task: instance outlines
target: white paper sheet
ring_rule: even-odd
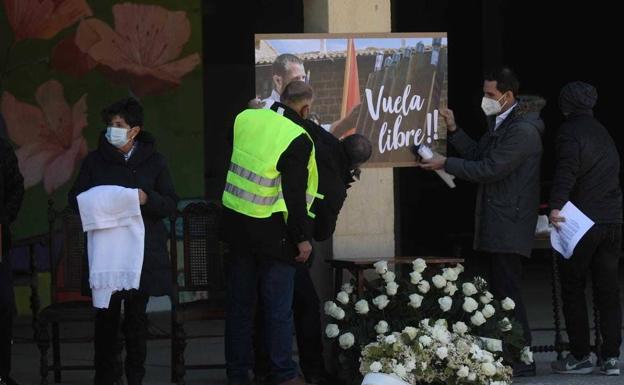
[[[578,243],[586,233],[595,223],[583,213],[571,202],[567,202],[560,212],[560,216],[565,218],[565,222],[560,222],[560,227],[550,233],[552,247],[561,254],[564,258],[569,259],[572,255],[575,248]]]

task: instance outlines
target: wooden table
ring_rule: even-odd
[[[374,269],[374,263],[381,261],[387,261],[389,265],[394,264],[395,266],[412,264],[415,259],[420,258],[424,259],[428,265],[435,265],[440,266],[463,263],[465,259],[454,257],[424,256],[416,256],[412,257],[406,256],[401,257],[379,258],[340,259],[342,258],[325,260],[334,270],[334,293],[340,290],[343,280],[344,269],[351,273],[355,279],[358,294],[362,294],[364,290],[366,281],[364,278],[364,271]]]

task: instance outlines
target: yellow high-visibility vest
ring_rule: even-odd
[[[282,194],[281,175],[277,168],[278,160],[294,139],[305,133],[311,142],[312,140],[304,129],[279,113],[266,109],[249,109],[240,113],[235,119],[233,149],[230,166],[227,175],[225,189],[222,198],[223,205],[239,213],[256,218],[266,218],[277,212],[284,212],[287,216],[287,208]],[[313,216],[310,209],[315,198],[320,197],[317,192],[318,186],[318,174],[315,155],[313,146],[307,166],[308,176],[306,196],[308,215]]]

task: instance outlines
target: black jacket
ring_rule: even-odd
[[[518,104],[496,130],[494,130],[494,117],[488,120],[489,126],[488,130],[477,143],[470,138],[461,129],[449,136],[449,141],[464,159],[448,157],[445,168],[447,172],[463,180],[478,183],[477,199],[475,209],[475,223],[474,246],[475,250],[497,253],[513,253],[529,257],[534,239],[539,203],[540,170],[542,150],[541,134],[544,128],[543,122],[539,117],[539,112],[546,102],[540,98],[526,98],[518,97]]]
[[[622,193],[619,179],[620,159],[613,140],[604,126],[594,118],[591,111],[572,113],[559,129],[556,142],[557,152],[557,164],[552,186],[549,205],[551,209],[561,209],[566,202],[570,201],[596,223],[622,223]]]
[[[282,190],[288,211],[288,222],[285,221],[283,213],[276,213],[268,218],[255,218],[244,215],[224,207],[222,221],[222,239],[232,247],[244,250],[251,250],[266,257],[294,263],[294,257],[298,254],[297,243],[312,239],[312,222],[307,213],[306,196],[308,174],[307,167],[309,159],[313,146],[308,137],[303,134],[294,139],[278,160],[277,169],[281,175]]]
[[[347,196],[347,190],[353,181],[349,171],[349,160],[340,140],[313,121],[301,118],[294,110],[279,102],[275,102],[270,109],[277,111],[278,107],[284,110],[283,115],[304,128],[313,140],[319,177],[318,192],[324,196],[322,199],[315,199],[312,210],[315,215],[313,236],[316,241],[323,241],[331,237],[335,230],[339,213]]]
[[[8,259],[8,250],[10,249],[11,237],[9,226],[16,218],[22,203],[24,192],[23,178],[18,167],[18,162],[12,147],[5,139],[0,138],[0,222],[2,225],[2,261],[0,264],[0,313],[7,309],[12,309],[14,305],[14,299],[12,287],[12,271]]]
[[[176,210],[178,198],[175,192],[165,157],[155,150],[155,141],[152,135],[142,130],[137,137],[137,146],[127,162],[121,153],[107,141],[102,132],[97,150],[89,153],[83,162],[78,176],[68,196],[69,204],[77,209],[76,195],[98,185],[116,185],[131,188],[140,188],[147,194],[148,198],[146,204],[141,206],[141,211],[145,228],[145,246],[144,261],[141,276],[140,290],[149,295],[156,296],[169,294],[171,287],[171,268],[167,246],[168,235],[162,220],[172,215]]]

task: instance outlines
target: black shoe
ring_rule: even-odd
[[[536,375],[536,366],[535,362],[534,362],[528,365],[522,362],[512,363],[513,372],[513,376],[516,377],[535,377]]]

